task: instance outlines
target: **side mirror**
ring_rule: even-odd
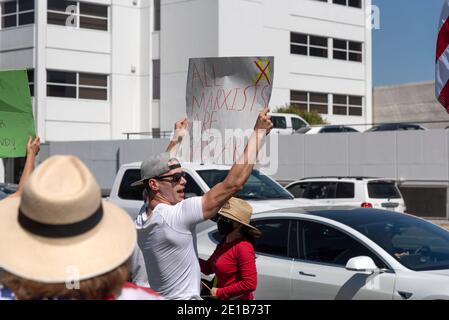
[[[371,258],[367,256],[360,256],[352,258],[347,262],[347,263],[345,268],[350,271],[361,272],[369,272],[373,273],[378,271],[379,269]]]

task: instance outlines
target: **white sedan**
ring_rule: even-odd
[[[449,232],[425,220],[409,215],[374,209],[337,209],[317,211],[291,208],[253,215],[252,224],[263,232],[262,238],[256,242],[256,261],[258,273],[258,285],[255,295],[255,299],[396,299],[400,300],[417,299],[449,299]],[[198,234],[198,252],[201,258],[206,259],[211,255],[221,237],[214,226]]]

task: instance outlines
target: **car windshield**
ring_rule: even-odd
[[[248,180],[241,191],[236,194],[237,197],[246,200],[257,200],[280,199],[293,199],[292,195],[282,187],[263,174],[256,170],[253,170]],[[218,183],[222,182],[228,174],[229,170],[197,170],[197,172],[210,188],[211,188]]]
[[[389,214],[380,220],[378,215],[367,215],[363,218],[347,219],[343,222],[365,235],[385,250],[393,257],[403,265],[411,270],[420,271],[449,269],[449,232],[429,222],[404,214],[397,214],[391,215]]]

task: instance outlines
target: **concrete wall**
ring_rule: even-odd
[[[422,125],[428,128],[446,128],[449,124],[449,115],[435,98],[435,85],[434,81],[426,81],[428,82],[413,83],[402,85],[388,86],[378,87],[374,89],[373,114],[373,123],[399,122],[423,122]],[[436,121],[441,121],[441,123],[432,123]]]
[[[279,148],[278,153],[279,165],[277,173],[272,176],[283,184],[305,177],[322,176],[361,176],[393,178],[399,180],[403,188],[436,188],[443,192],[448,192],[449,178],[449,130],[360,133],[349,133],[306,135],[279,136]],[[134,140],[79,142],[52,142],[43,146],[39,159],[41,161],[51,155],[58,154],[73,154],[81,158],[94,173],[102,189],[110,189],[118,169],[124,163],[140,161],[150,155],[164,151],[168,143],[168,139],[155,139],[153,140]],[[447,201],[439,204],[435,207],[445,208],[444,217],[449,213],[447,200],[449,196],[432,198],[430,192],[427,199],[420,199],[424,202]],[[408,191],[407,195],[416,193]]]

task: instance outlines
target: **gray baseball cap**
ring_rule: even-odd
[[[143,185],[143,181],[152,178],[159,176],[173,169],[180,167],[179,161],[175,158],[170,158],[169,152],[164,152],[151,157],[146,160],[142,162],[140,170],[141,175],[141,179],[132,183],[131,186],[133,187]],[[175,160],[178,161],[178,164],[168,166],[168,162],[171,160]]]

